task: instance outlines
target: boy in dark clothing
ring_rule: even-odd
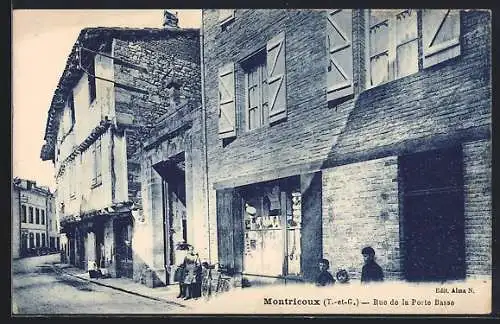
[[[329,261],[325,259],[321,259],[319,262],[319,268],[320,272],[316,280],[316,286],[324,286],[331,285],[335,283],[335,281],[333,277],[328,271],[329,265]]]
[[[384,277],[382,269],[374,260],[375,253],[374,249],[368,246],[368,247],[363,248],[361,252],[363,256],[364,260],[364,265],[362,269],[361,280],[362,283],[375,282],[379,282],[384,280]]]

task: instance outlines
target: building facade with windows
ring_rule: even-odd
[[[346,269],[352,278],[359,278],[363,262],[361,248],[372,245],[387,279],[415,281],[460,279],[491,275],[491,12],[478,10],[362,10],[239,10],[203,10],[202,49],[204,117],[206,121],[208,213],[206,239],[210,258],[228,266],[249,282],[300,280],[311,281],[316,277],[318,260],[323,257],[330,261],[331,270]]]
[[[54,211],[54,202],[53,193],[46,187],[37,186],[35,181],[23,179],[15,178],[12,183],[12,223],[13,227],[12,232],[12,254],[13,258],[41,254],[43,249],[47,251],[51,250],[55,251],[60,249],[58,226],[58,220]],[[55,228],[51,228],[49,224],[54,224]]]
[[[66,257],[69,263],[87,269],[90,261],[102,268],[107,268],[112,276],[141,280],[144,264],[153,267],[150,256],[156,248],[152,242],[142,240],[145,229],[137,224],[143,217],[140,171],[140,157],[137,153],[158,119],[175,111],[176,96],[189,103],[195,100],[198,81],[199,43],[198,29],[178,29],[176,16],[169,13],[164,16],[169,19],[163,28],[90,28],[82,30],[69,56],[49,110],[44,144],[41,154],[42,160],[52,160],[56,171],[57,193],[57,209],[65,239]],[[175,79],[177,92],[170,89]]]

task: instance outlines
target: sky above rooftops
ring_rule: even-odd
[[[38,185],[45,185],[55,190],[54,168],[51,161],[43,162],[40,157],[48,111],[54,91],[65,66],[68,55],[81,30],[88,27],[101,27],[162,28],[163,16],[163,9],[159,10],[14,10],[12,24],[12,82],[13,86],[12,119],[12,175],[19,177],[36,181]],[[174,12],[178,12],[179,26],[183,28],[200,28],[201,10],[184,10],[170,9]]]

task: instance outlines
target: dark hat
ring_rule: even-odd
[[[375,252],[373,248],[369,246],[368,247],[364,247],[361,252],[361,254],[375,255]]]
[[[177,250],[188,250],[191,246],[192,248],[192,245],[185,242],[181,242],[177,244],[176,249]]]

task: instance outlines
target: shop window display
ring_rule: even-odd
[[[290,275],[301,275],[301,252],[300,248],[301,236],[300,228],[301,218],[301,195],[298,190],[284,189],[277,184],[255,186],[243,195],[244,202],[243,206],[244,222],[244,256],[243,263],[244,273],[249,274],[278,277]]]

